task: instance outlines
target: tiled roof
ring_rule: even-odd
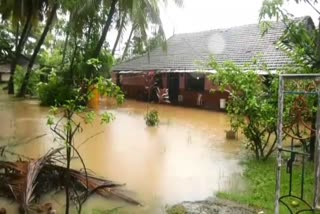
[[[119,64],[114,67],[113,71],[138,70],[197,70],[200,66],[195,62],[199,61],[206,62],[212,54],[219,62],[231,60],[240,65],[251,61],[253,57],[260,55],[263,62],[267,64],[270,70],[275,70],[281,67],[290,61],[288,57],[284,53],[277,49],[275,44],[283,33],[285,29],[284,25],[279,23],[273,23],[272,28],[262,38],[260,29],[258,24],[254,24],[224,29],[219,29],[195,33],[177,34],[168,39],[167,44],[167,52],[160,47],[153,50],[148,55],[144,55]]]

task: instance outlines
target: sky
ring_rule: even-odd
[[[258,23],[259,10],[260,10],[263,0],[184,0],[184,5],[181,9],[170,2],[166,8],[163,4],[161,10],[161,16],[165,30],[166,36],[168,38],[174,34],[193,32],[222,28],[226,28],[249,24]],[[285,7],[289,12],[298,17],[301,16],[310,15],[316,22],[318,16],[314,10],[308,5],[304,3],[296,4],[294,0],[292,0],[288,3],[286,3]],[[315,6],[320,9],[320,5],[318,4]]]
[[[173,0],[168,0],[169,3],[166,8],[164,4],[160,4],[161,17],[165,31],[166,37],[170,38],[173,34],[196,32],[215,29],[227,28],[235,26],[258,23],[259,13],[263,0],[184,0],[184,4],[181,8],[176,6],[173,2]],[[285,4],[284,8],[295,16],[299,17],[308,15],[312,17],[315,23],[318,23],[318,19],[319,15],[307,4],[304,3],[296,4],[294,0],[291,0]],[[121,55],[123,51],[125,42],[128,36],[128,32],[126,32],[121,40],[119,45],[116,51],[116,55]],[[116,32],[112,32],[110,44],[113,44],[116,37]],[[320,10],[320,3],[315,6]]]

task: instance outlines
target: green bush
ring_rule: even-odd
[[[171,207],[167,209],[166,208],[166,213],[169,214],[187,214],[187,212],[186,208],[182,205],[176,205]]]
[[[144,119],[145,119],[147,127],[148,126],[156,126],[158,125],[160,121],[159,119],[158,112],[155,110],[151,110],[150,112],[146,112],[148,113],[146,114]]]
[[[109,210],[102,210],[94,209],[92,212],[92,214],[119,214],[120,212],[121,207],[116,207],[118,208],[114,208]]]
[[[49,75],[48,82],[49,83],[45,83],[41,82],[38,86],[38,93],[41,104],[41,105],[48,106],[60,106],[64,104],[68,100],[72,99],[75,94],[75,93],[72,87],[66,84],[58,78],[54,72],[53,72]]]
[[[27,91],[26,89],[27,94],[31,95],[32,96],[38,96],[37,86],[40,81],[40,71],[38,70],[36,70],[30,74],[30,78],[27,85]],[[22,67],[18,65],[16,69],[14,77],[15,93],[18,93],[22,85],[26,72],[26,70]]]

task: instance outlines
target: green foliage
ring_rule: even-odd
[[[95,116],[96,116],[95,112],[91,111],[90,111],[86,113],[84,121],[86,122],[84,123],[91,123],[95,120]]]
[[[35,72],[31,73],[30,78],[27,85],[27,92],[32,96],[37,96],[38,94],[38,89],[37,91],[38,84],[40,81],[41,70],[36,70]],[[19,66],[17,66],[16,71],[14,77],[15,91],[17,94],[20,89],[22,85],[26,72],[26,71],[23,67]]]
[[[0,1],[0,14],[3,25],[0,25],[0,62],[8,61],[23,54],[28,55],[32,55],[29,65],[28,73],[33,73],[32,67],[34,63],[39,64],[41,68],[60,68],[56,75],[62,75],[66,84],[75,86],[75,88],[80,87],[84,78],[92,79],[101,76],[107,78],[111,78],[111,68],[115,64],[115,60],[110,52],[109,48],[111,44],[107,43],[110,30],[116,28],[119,33],[118,39],[123,37],[123,32],[132,25],[132,35],[139,35],[139,44],[143,44],[148,50],[158,45],[160,42],[165,40],[165,36],[160,15],[160,5],[163,0],[127,1],[123,0],[95,1],[77,0],[55,1],[41,0],[29,2],[28,0],[11,0],[9,1]],[[89,58],[97,58],[102,62],[99,69],[94,68],[94,64],[86,63]],[[20,91],[19,96],[25,95],[25,83]],[[183,0],[176,0],[173,2],[182,7]],[[153,39],[149,39],[151,26],[154,31]],[[124,20],[121,29],[118,25],[119,20]],[[13,84],[10,83],[10,93],[13,93]],[[24,83],[28,82],[29,75],[26,75]],[[127,44],[130,44],[132,37],[129,37]],[[18,54],[12,54],[12,50],[16,50]]]
[[[239,203],[259,208],[264,209],[266,214],[270,214],[274,213],[274,203],[276,180],[275,181],[276,173],[275,167],[276,165],[276,159],[269,159],[268,161],[262,162],[258,162],[254,160],[248,160],[243,163],[244,167],[244,172],[242,176],[243,182],[246,186],[245,190],[241,191],[235,191],[231,190],[227,192],[219,192],[217,195],[218,197],[239,202]],[[313,193],[314,175],[314,167],[312,163],[308,163],[306,167],[305,176],[305,198],[308,202],[312,204]],[[298,166],[294,166],[293,185],[293,194],[298,195],[298,197],[300,193],[301,169],[301,165],[296,165]],[[284,166],[282,169],[282,175],[281,181],[282,185],[281,194],[287,194],[289,190],[289,174],[286,173],[286,169]],[[279,213],[289,213],[287,209],[283,205]]]
[[[113,114],[106,112],[102,114],[101,117],[101,121],[102,125],[103,123],[107,124],[114,120],[115,118]]]
[[[131,42],[130,43],[130,48],[129,53],[130,51],[130,55],[126,56],[127,58],[131,58],[142,55],[148,53],[156,48],[161,47],[163,51],[167,51],[167,46],[166,39],[163,32],[153,32],[150,38],[146,40],[144,39],[140,36],[135,36],[133,37]]]
[[[100,76],[100,77],[95,78],[95,81],[92,82],[96,82],[95,86],[97,87],[100,94],[100,95],[105,96],[117,98],[116,99],[119,104],[122,104],[124,100],[124,95],[119,87],[113,83],[111,79],[106,79]],[[91,82],[90,84],[92,84]]]
[[[58,67],[60,65],[62,58],[62,54],[59,52],[62,52],[58,49],[55,49],[51,51],[53,52],[43,51],[39,57],[38,63],[42,66],[51,68],[54,67]]]
[[[74,98],[75,94],[75,90],[69,85],[64,84],[64,83],[56,74],[56,72],[52,71],[48,77],[48,82],[46,83],[40,82],[38,85],[38,94],[41,104],[45,106],[60,106],[66,103],[66,101]]]
[[[92,58],[93,59],[89,59],[87,62],[88,65],[92,65],[96,70],[100,70],[101,66],[101,64],[99,60],[98,59]]]
[[[100,94],[104,96],[114,97],[118,103],[122,103],[124,99],[124,95],[121,91],[121,89],[112,82],[111,79],[106,79],[101,76],[94,78],[90,79],[83,79],[80,86],[74,86],[66,83],[69,81],[65,79],[68,77],[63,76],[64,72],[60,73],[60,75],[56,72],[54,68],[50,68],[51,72],[48,76],[48,83],[41,82],[38,86],[39,99],[40,99],[42,105],[49,106],[61,106],[65,104],[69,100],[77,100],[79,105],[85,105],[91,98],[93,89],[97,88]],[[101,69],[102,65],[101,61],[97,59],[88,59],[88,65],[92,66],[96,70]],[[112,120],[112,118],[106,119],[109,117],[105,116],[104,119],[107,121]]]
[[[284,69],[286,73],[320,73],[320,33],[319,29],[320,21],[317,28],[310,17],[296,18],[284,7],[284,0],[264,0],[260,13],[260,23],[264,23],[267,19],[274,18],[278,21],[280,21],[287,27],[277,44],[280,49],[285,52],[292,61],[293,62]],[[311,110],[312,114],[307,116],[304,115],[304,121],[311,121],[311,127],[316,127],[316,114],[317,102],[315,97],[309,96],[306,102],[307,104],[307,111]],[[305,147],[307,140],[309,143],[307,152],[310,154],[310,160],[314,159],[315,137],[315,132],[311,131],[309,134],[309,139],[301,140],[301,142]],[[305,3],[318,14],[320,13],[316,6],[317,0],[295,0],[296,4]],[[302,91],[310,91],[310,83],[306,81],[289,87],[297,90],[297,88]],[[265,30],[273,26],[270,26],[265,25]],[[295,134],[300,135],[298,130]],[[290,97],[286,99],[294,99]]]
[[[99,59],[101,63],[101,67],[96,75],[97,76],[102,76],[106,78],[110,78],[111,76],[111,70],[113,65],[114,67],[115,62],[115,58],[108,52],[106,52],[102,51],[99,57]]]
[[[319,56],[320,58],[319,49],[319,30],[315,27],[313,22],[310,17],[296,18],[285,9],[283,0],[265,0],[261,8],[260,13],[260,22],[263,27],[263,31],[266,31],[273,27],[269,23],[268,19],[276,18],[277,21],[281,21],[286,27],[286,29],[284,33],[281,37],[277,44],[279,48],[283,51],[292,59],[294,63],[291,67],[292,71],[296,73],[319,73]],[[302,3],[300,2],[308,3],[311,8],[318,12],[314,5],[318,1],[300,0],[295,0],[296,3]]]
[[[150,110],[152,111],[148,111],[145,116],[144,118],[146,122],[146,125],[149,126],[156,126],[158,125],[160,121],[159,118],[158,111],[154,110]]]
[[[182,205],[176,205],[171,207],[167,209],[166,208],[166,213],[169,214],[187,214],[187,212],[186,208]]]
[[[83,130],[82,126],[82,122],[91,123],[96,119],[96,113],[92,111],[89,111],[88,107],[84,105],[87,100],[89,100],[92,92],[91,90],[83,90],[79,89],[74,89],[71,97],[60,102],[54,97],[56,99],[54,103],[56,106],[52,107],[48,115],[47,124],[55,136],[54,142],[55,141],[65,146],[66,158],[65,164],[67,169],[65,176],[69,176],[70,165],[72,158],[72,153],[76,153],[80,159],[84,170],[84,174],[87,175],[85,164],[78,151],[74,146],[75,135]],[[88,89],[98,87],[100,94],[101,94],[116,98],[119,104],[123,102],[123,95],[119,87],[112,83],[111,80],[106,80],[101,77],[90,80],[87,80]],[[77,212],[81,214],[82,205],[87,199],[89,195],[89,188],[82,193],[78,195],[82,196],[77,198],[76,203]],[[47,88],[51,84],[56,87],[60,83],[55,73],[52,73],[49,79],[49,83],[45,85],[39,85],[40,91]],[[74,186],[69,183],[65,183],[66,204],[66,208],[68,211],[70,204],[70,188]],[[115,117],[109,113],[105,113],[101,115],[101,123],[110,123]],[[83,121],[74,120],[75,114],[83,119]],[[99,61],[91,60],[93,62],[98,66]],[[61,108],[56,108],[57,104],[61,106]],[[110,212],[102,212],[106,214]],[[46,102],[49,102],[46,97]],[[48,96],[48,94],[44,95]]]
[[[252,64],[249,64],[243,67],[240,67],[231,62],[226,62],[221,65],[217,63],[215,59],[211,59],[209,66],[218,72],[208,78],[219,87],[219,90],[229,92],[230,96],[227,105],[227,112],[231,120],[231,126],[234,131],[238,130],[242,131],[247,140],[246,145],[247,148],[254,152],[256,159],[263,160],[267,159],[273,151],[276,140],[276,138],[271,138],[272,135],[276,136],[277,106],[277,95],[276,84],[270,84],[274,87],[269,87],[264,77],[256,73],[255,69],[259,70],[257,67],[264,67],[261,70],[266,70],[265,65],[255,59]]]
[[[14,41],[12,33],[9,31],[8,27],[4,24],[0,24],[0,64],[4,64],[10,62],[12,58],[13,54],[12,48],[13,50],[13,45]]]
[[[102,210],[94,209],[92,212],[92,214],[119,214],[120,212],[121,207],[117,207],[109,210]]]

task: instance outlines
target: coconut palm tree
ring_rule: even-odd
[[[28,64],[27,69],[22,85],[18,94],[18,97],[22,97],[25,96],[27,86],[30,76],[34,64],[37,56],[40,50],[41,46],[42,46],[49,31],[54,19],[56,15],[56,12],[59,6],[59,2],[57,0],[54,0],[50,1],[46,1],[48,4],[45,10],[41,12],[45,13],[48,11],[50,11],[46,21],[46,24],[42,33],[39,39]]]
[[[97,58],[99,55],[108,32],[111,26],[113,19],[113,17],[116,11],[116,6],[119,1],[120,0],[109,0],[111,1],[107,1],[110,5],[108,14],[107,19],[105,22],[104,27],[103,27],[101,35],[92,56],[93,58]]]
[[[119,17],[117,21],[116,27],[118,32],[117,35],[111,54],[114,56],[116,49],[119,43],[119,41],[122,35],[123,30],[125,30],[126,25],[128,21],[127,12],[128,12],[127,10],[121,11],[119,7]]]
[[[156,33],[160,39],[164,42],[166,38],[165,35],[162,23],[160,16],[160,11],[159,6],[162,1],[166,5],[168,4],[168,0],[143,0],[141,1],[134,1],[134,3],[130,14],[131,28],[125,47],[121,60],[123,61],[127,56],[131,41],[133,36],[135,35],[140,38],[143,43],[147,47],[148,38],[147,33],[151,25],[158,29]],[[181,6],[183,5],[183,0],[172,0],[176,5]]]
[[[100,52],[107,35],[107,34],[111,27],[114,16],[118,9],[122,15],[122,20],[119,22],[121,23],[118,27],[118,33],[116,41],[114,45],[112,53],[114,54],[115,50],[117,46],[122,33],[127,24],[131,24],[131,29],[128,40],[129,42],[132,38],[133,34],[139,34],[143,41],[147,41],[147,33],[150,23],[159,27],[159,33],[161,33],[165,39],[162,23],[160,17],[160,13],[159,6],[160,2],[168,3],[168,0],[108,0],[109,10],[108,16],[103,29],[101,36],[94,52],[93,57],[97,57]],[[183,0],[173,0],[178,6],[182,6]],[[128,49],[128,47],[126,47],[123,55],[125,56]]]
[[[11,19],[11,23],[16,30],[17,28],[17,43],[15,48],[15,52],[12,61],[11,59],[10,74],[10,79],[8,85],[8,94],[14,94],[14,87],[13,78],[18,60],[23,50],[25,44],[28,38],[31,31],[33,25],[36,25],[38,21],[42,19],[41,14],[37,11],[44,9],[46,2],[46,0],[39,1],[31,0],[2,0],[0,3],[0,13],[3,20],[7,19]],[[23,26],[22,30],[23,31],[19,32],[19,25]]]

